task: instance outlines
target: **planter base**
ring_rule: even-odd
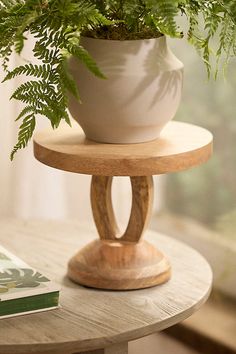
[[[165,125],[147,126],[129,126],[131,127],[125,126],[119,126],[119,123],[113,127],[104,126],[96,129],[96,125],[90,127],[85,124],[84,123],[83,127],[86,138],[93,141],[98,143],[115,144],[137,144],[141,143],[150,142],[159,138],[162,131]]]

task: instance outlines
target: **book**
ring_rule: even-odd
[[[11,253],[1,246],[0,247],[0,319],[15,316],[54,309],[59,307],[59,297],[60,287],[36,270]]]

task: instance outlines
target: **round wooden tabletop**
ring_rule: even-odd
[[[8,249],[40,271],[62,285],[60,300],[61,308],[56,310],[0,320],[0,353],[8,354],[48,352],[52,351],[58,354],[84,351],[102,348],[114,344],[133,340],[164,329],[177,323],[188,317],[202,305],[208,297],[212,282],[212,272],[207,262],[198,252],[178,241],[152,231],[146,232],[146,238],[167,254],[172,264],[173,272],[171,280],[165,284],[145,290],[114,292],[84,288],[73,283],[65,277],[68,259],[80,248],[96,237],[96,232],[89,229],[86,225],[80,226],[76,223],[67,222],[61,223],[55,222],[25,221],[1,220],[0,225],[0,244]]]
[[[50,130],[37,133],[34,138],[34,153],[36,158],[41,162],[49,166],[62,170],[78,173],[94,175],[113,176],[143,176],[160,174],[184,170],[207,161],[212,153],[212,144],[213,138],[211,133],[203,128],[190,124],[171,121],[163,130],[159,139],[149,142],[137,144],[102,144],[87,140],[78,124],[74,123],[72,129],[68,126],[62,126],[54,131]]]

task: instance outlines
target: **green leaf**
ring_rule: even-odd
[[[59,66],[57,71],[59,75],[59,81],[60,79],[63,86],[64,86],[66,90],[79,100],[79,94],[77,85],[71,74],[69,73],[68,64],[67,60],[63,60],[65,61],[62,61],[60,66]]]
[[[12,71],[8,72],[8,73],[2,82],[4,82],[12,79],[16,77],[17,76],[24,75],[29,76],[33,76],[37,78],[44,78],[46,81],[51,73],[51,66],[45,64],[41,65],[25,64],[27,65],[20,66],[16,68]]]
[[[82,62],[95,76],[100,77],[98,78],[106,79],[105,75],[101,72],[93,58],[91,56],[86,49],[85,50],[82,46],[78,45],[69,44],[66,48],[69,53],[74,56]]]
[[[36,124],[35,116],[34,114],[30,114],[23,119],[23,123],[21,124],[20,129],[18,135],[18,141],[16,145],[14,147],[11,153],[11,157],[10,155],[11,160],[13,160],[15,155],[18,150],[26,147],[33,134]]]

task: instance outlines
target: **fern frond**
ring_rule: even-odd
[[[27,65],[20,66],[14,69],[13,71],[9,72],[8,73],[2,82],[4,82],[8,80],[10,80],[20,75],[33,76],[37,78],[42,78],[46,81],[51,73],[51,66],[49,65],[43,64],[45,65],[41,65],[25,64]]]
[[[154,15],[154,22],[156,26],[157,26],[161,33],[164,33],[172,37],[176,37],[180,36],[180,34],[177,27],[176,21],[176,17],[178,13],[178,1],[174,0],[158,0],[156,1],[152,0],[147,0],[147,4],[152,8],[152,11]]]
[[[13,160],[15,155],[17,152],[19,150],[26,147],[28,143],[32,136],[35,129],[36,123],[35,116],[32,114],[25,117],[22,124],[21,124],[18,135],[18,141],[16,145],[14,147],[11,153],[11,157],[10,155],[11,160]]]
[[[22,109],[22,110],[15,120],[16,121],[20,120],[22,118],[28,114],[28,113],[32,113],[35,112],[35,107],[31,106],[26,106],[26,107]]]
[[[90,55],[86,49],[79,45],[68,44],[66,47],[67,52],[74,56],[78,59],[84,64],[85,64],[88,69],[96,76],[103,79],[107,78],[105,76],[98,67],[96,63],[92,57]]]
[[[26,38],[22,33],[18,33],[20,34],[16,35],[15,42],[15,51],[17,54],[21,54],[22,51],[24,46],[24,42],[26,39]]]
[[[69,74],[68,64],[67,60],[63,60],[57,70],[58,74],[58,78],[57,78],[56,82],[61,81],[62,84],[68,92],[72,94],[78,101],[79,99],[79,93],[77,85],[74,80],[70,73]],[[57,73],[56,74],[55,72],[54,77],[56,77]]]

